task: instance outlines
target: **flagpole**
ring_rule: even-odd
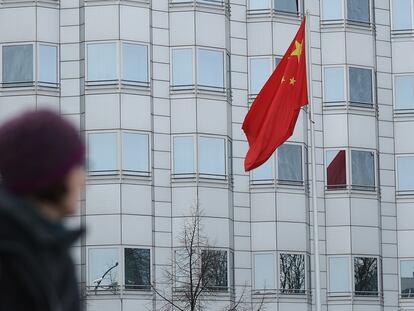
[[[311,160],[312,176],[312,189],[311,193],[312,197],[313,213],[313,223],[314,243],[315,285],[315,299],[316,311],[321,311],[321,298],[320,265],[319,240],[318,210],[317,205],[317,193],[316,170],[316,157],[315,134],[315,122],[313,104],[312,74],[312,66],[310,36],[310,18],[309,9],[306,12],[306,32],[307,76],[308,90],[310,118],[311,144],[311,152],[312,156]]]

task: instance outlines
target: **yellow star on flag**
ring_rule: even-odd
[[[295,85],[296,81],[294,78],[294,77],[290,79],[290,83],[291,85]]]
[[[300,43],[297,41],[295,41],[295,49],[291,54],[291,56],[297,56],[298,58],[298,62],[300,62],[301,54],[302,56],[302,52],[303,40],[302,43]]]
[[[286,81],[284,76],[283,75],[281,82],[282,83]]]

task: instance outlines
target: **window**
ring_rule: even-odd
[[[341,189],[346,188],[347,181],[346,178],[346,150],[337,150],[335,151],[327,151],[326,156],[327,160],[327,188],[332,190],[337,189]]]
[[[23,45],[15,45],[3,46],[2,51],[2,79],[3,84],[23,83],[32,82],[33,80],[33,44],[25,44]]]
[[[124,171],[135,172],[149,172],[149,139],[147,134],[141,134],[129,132],[122,132],[122,168]]]
[[[93,249],[89,249],[88,256],[88,277],[89,279],[88,284],[90,289],[97,290],[116,290],[119,284],[119,277],[118,273],[119,265],[119,253],[117,248],[95,248]]]
[[[57,55],[57,47],[48,45],[39,45],[39,82],[47,84],[57,84],[58,82]]]
[[[323,0],[322,7],[323,20],[338,20],[343,19],[343,12],[342,14],[343,9],[342,0]]]
[[[172,72],[172,84],[175,86],[189,86],[194,84],[193,79],[193,52],[191,48],[186,48],[184,49],[174,49],[172,52],[172,61],[173,65]]]
[[[190,268],[190,256],[187,251],[186,249],[179,249],[174,251],[175,259],[174,261],[175,265],[174,277],[175,281],[175,286],[178,288],[182,288],[188,286],[189,282],[189,278],[190,272],[195,271],[196,267],[193,265],[194,270]],[[193,253],[193,257],[197,257],[197,253]],[[193,263],[197,260],[192,260]]]
[[[305,294],[305,256],[301,254],[280,254],[280,287],[281,293],[286,294]]]
[[[393,29],[396,30],[408,30],[412,29],[412,14],[411,1],[413,0],[393,0],[392,3],[392,11]]]
[[[175,175],[186,175],[195,173],[194,164],[194,138],[191,136],[177,136],[179,137],[174,137],[173,142],[174,162],[173,160],[174,172]]]
[[[273,156],[267,160],[267,161],[257,168],[252,171],[252,180],[255,181],[260,181],[264,182],[268,181],[273,181],[273,170],[274,172],[273,163]]]
[[[145,134],[124,131],[126,132],[109,132],[89,133],[88,137],[88,153],[89,171],[95,174],[111,174],[118,173],[119,167],[121,167],[124,174],[139,175],[143,175],[148,176],[150,171],[149,156],[149,136]],[[121,148],[121,166],[118,161],[118,144]],[[122,139],[121,144],[118,143],[118,139]]]
[[[122,73],[122,78],[124,81],[133,82],[148,83],[148,54],[147,47],[144,45],[135,44],[127,43],[122,43],[122,57],[123,59],[122,64],[123,68]]]
[[[366,104],[373,105],[372,77],[372,70],[370,69],[358,68],[354,67],[350,67],[349,70],[350,99],[351,103],[358,104]]]
[[[130,290],[143,289],[150,289],[151,284],[150,271],[150,249],[125,248],[124,252],[125,276],[125,288]]]
[[[225,149],[225,139],[220,138],[206,137],[199,137],[199,173],[212,176],[226,176],[226,169],[225,160],[226,156]]]
[[[394,82],[395,90],[395,110],[414,110],[414,75],[401,75],[399,76],[395,76]]]
[[[297,13],[298,11],[298,1],[296,0],[274,0],[275,2],[275,7],[276,11],[284,12],[289,13]]]
[[[279,181],[296,182],[303,182],[302,165],[302,147],[299,145],[288,144],[284,144],[278,148],[278,177]]]
[[[258,290],[268,290],[275,289],[275,275],[274,266],[275,268],[274,255],[272,254],[254,254],[254,288]]]
[[[332,105],[343,104],[345,100],[344,81],[344,67],[325,67],[324,70],[324,102],[328,105]]]
[[[351,150],[352,170],[352,186],[360,188],[371,188],[375,187],[375,173],[374,154],[373,152],[365,151]]]
[[[413,191],[414,189],[414,156],[401,156],[397,158],[397,169],[398,187],[398,191]]]
[[[377,259],[369,257],[354,257],[354,278],[355,294],[359,296],[373,296],[378,295],[378,274]]]
[[[250,5],[250,10],[263,10],[268,9],[270,8],[270,4],[269,0],[251,0],[249,1]]]
[[[329,260],[329,292],[333,294],[341,294],[348,293],[350,289],[349,282],[349,261],[347,257],[330,257]]]
[[[250,58],[250,81],[249,79],[250,86],[250,94],[254,94],[254,95],[258,94],[266,82],[269,77],[271,73],[271,69],[272,65],[271,62],[271,58]]]
[[[404,260],[400,262],[400,268],[401,288],[401,297],[404,298],[414,298],[414,260]]]
[[[92,44],[87,44],[87,67],[88,81],[94,82],[98,81],[102,82],[113,81],[117,79],[117,61],[116,63],[117,56],[117,52],[116,43],[96,43]]]
[[[370,0],[347,0],[347,15],[349,20],[357,22],[368,23],[370,22]]]
[[[227,252],[218,250],[203,250],[201,258],[201,268],[203,279],[204,284],[211,290],[221,290],[219,291],[227,290],[228,286],[228,269]]]
[[[219,51],[203,49],[198,49],[198,66],[197,70],[198,76],[198,84],[201,86],[215,87],[220,88],[224,88],[224,61],[223,52]]]
[[[118,169],[117,148],[117,133],[113,132],[106,132],[104,133],[90,133],[88,142],[89,152],[89,171],[93,172],[114,171]]]

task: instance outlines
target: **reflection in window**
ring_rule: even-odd
[[[277,11],[291,13],[297,13],[298,11],[298,1],[296,0],[274,0],[275,2],[275,8]]]
[[[226,155],[225,150],[225,139],[221,138],[205,137],[199,137],[199,173],[212,176],[222,176],[226,175],[226,171],[225,158]]]
[[[39,45],[39,82],[50,84],[57,84],[58,80],[57,73],[58,72],[57,67],[57,47],[48,45]]]
[[[338,20],[343,18],[342,15],[342,0],[323,0],[323,5],[322,10],[323,16],[323,20]]]
[[[372,70],[362,68],[350,67],[349,70],[350,97],[350,102],[358,104],[368,104],[373,105],[372,84]]]
[[[194,163],[194,138],[191,136],[177,136],[179,137],[174,137],[173,142],[173,147],[174,157],[173,161],[174,169],[174,174],[178,175],[195,174]]]
[[[394,0],[393,2],[392,0],[393,28],[395,30],[408,30],[412,29],[412,17],[411,13],[412,11],[411,4],[411,0]]]
[[[270,7],[270,1],[268,0],[250,0],[249,2],[250,4],[249,9],[252,10],[260,10],[269,9]]]
[[[258,94],[266,82],[269,77],[271,73],[271,58],[251,58],[250,61],[250,81],[249,79],[250,87],[250,94]]]
[[[214,250],[203,250],[201,258],[201,268],[203,279],[203,283],[211,290],[227,290],[228,284],[228,274],[227,253],[226,251]]]
[[[281,293],[286,294],[305,294],[305,256],[301,254],[280,254],[280,287]]]
[[[267,160],[267,161],[257,168],[252,171],[252,180],[255,181],[264,181],[262,182],[268,181],[272,181],[273,179],[273,156]]]
[[[2,83],[16,83],[33,82],[33,44],[26,44],[24,45],[18,45],[2,46]]]
[[[175,259],[174,261],[175,265],[174,277],[175,279],[175,286],[178,288],[182,287],[181,288],[189,286],[190,282],[189,283],[189,278],[190,272],[195,271],[195,266],[193,266],[194,270],[190,269],[190,261],[189,259],[190,257],[186,249],[179,249],[174,251]],[[198,254],[194,253],[194,257],[198,256],[196,255]],[[192,261],[192,262],[196,261],[195,257]]]
[[[401,297],[406,298],[414,298],[414,260],[405,260],[400,262],[400,267],[401,289]]]
[[[378,274],[377,259],[369,257],[354,257],[354,270],[355,294],[361,296],[371,296],[378,295]]]
[[[346,150],[339,150],[337,151],[328,151],[326,155],[327,157],[327,189],[341,189],[346,187]]]
[[[324,69],[324,100],[325,104],[333,105],[337,104],[341,104],[345,101],[344,80],[344,67],[328,67]]]
[[[125,288],[130,290],[139,289],[149,289],[151,284],[150,273],[150,249],[125,248],[124,258],[125,262]]]
[[[370,21],[370,0],[347,0],[347,6],[348,20],[354,21],[357,22],[369,23]]]
[[[224,88],[224,61],[223,52],[219,51],[203,49],[199,48],[198,51],[198,68],[197,66],[198,85],[212,87]]]
[[[97,44],[88,44],[87,49],[87,65],[88,81],[112,81],[117,79],[116,44],[114,43],[99,43]]]
[[[124,171],[137,172],[149,172],[149,140],[147,134],[143,134],[128,132],[124,132],[122,135],[122,168]]]
[[[394,82],[395,80],[395,110],[407,110],[414,109],[414,75],[403,75],[401,76],[396,76]]]
[[[103,133],[90,133],[88,142],[88,151],[89,171],[93,172],[106,171],[114,171],[118,169],[117,159],[117,133],[111,132],[107,132]]]
[[[373,152],[353,150],[351,151],[352,169],[352,186],[367,188],[373,188],[375,185],[375,173],[374,154]]]
[[[329,260],[329,293],[348,293],[350,289],[349,288],[349,264],[348,257],[330,257]]]
[[[88,257],[88,276],[89,280],[88,284],[90,287],[90,289],[99,290],[115,290],[118,286],[119,282],[118,269],[119,256],[118,249],[114,248],[98,248],[94,249],[89,249]]]
[[[135,82],[148,82],[148,56],[147,47],[144,45],[135,44],[127,43],[122,43],[122,80],[126,81]]]
[[[184,48],[182,49],[173,49],[172,54],[172,84],[175,86],[186,86],[193,85],[193,52],[191,48]]]
[[[302,148],[300,145],[288,144],[284,144],[278,148],[278,177],[279,181],[301,182],[303,181],[302,166]]]
[[[254,288],[258,290],[270,290],[275,288],[274,267],[275,263],[273,254],[254,254]]]
[[[398,191],[414,191],[414,156],[406,156],[402,157],[398,157],[397,160],[397,167],[398,187]]]

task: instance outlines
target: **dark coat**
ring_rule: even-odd
[[[11,195],[0,189],[0,311],[80,311],[80,305],[79,292],[73,263],[69,254],[70,247],[79,237],[82,231],[69,231],[61,223],[53,222],[41,215],[39,211],[25,202]]]

